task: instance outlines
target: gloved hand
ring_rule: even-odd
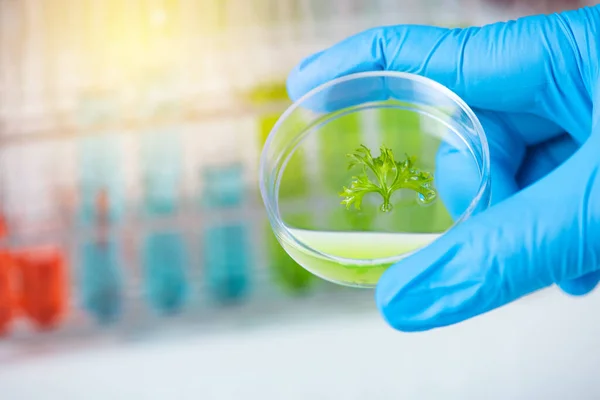
[[[397,330],[420,331],[453,324],[489,311],[542,288],[557,284],[568,294],[581,295],[593,290],[600,279],[600,96],[599,88],[600,30],[600,5],[555,15],[527,17],[514,21],[464,29],[449,29],[426,26],[401,26],[377,28],[358,34],[304,60],[292,72],[288,80],[288,92],[294,100],[324,82],[351,73],[373,70],[394,70],[424,75],[448,87],[462,98],[475,110],[488,136],[491,160],[492,206],[451,230],[425,249],[392,266],[381,278],[376,291],[377,305],[387,322]],[[457,213],[459,200],[456,189],[451,193],[440,193],[452,213]],[[443,154],[438,157],[438,170],[452,169],[452,160]],[[459,185],[472,185],[467,176]]]

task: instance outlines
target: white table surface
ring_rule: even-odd
[[[376,312],[328,319],[298,319],[295,323],[236,332],[189,335],[160,340],[154,340],[57,356],[26,359],[0,365],[0,400],[137,399],[276,399],[280,400],[337,399],[446,399],[575,400],[600,399],[600,293],[581,298],[571,298],[555,290],[549,290],[502,309],[453,327],[416,334],[399,333],[387,327]]]

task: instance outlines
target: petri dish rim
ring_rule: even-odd
[[[471,216],[473,212],[487,196],[486,209],[489,205],[491,194],[490,159],[488,142],[482,125],[472,109],[455,93],[445,86],[429,78],[411,73],[391,71],[369,71],[345,75],[326,82],[309,91],[288,107],[278,119],[269,133],[262,150],[259,167],[259,186],[267,214],[276,236],[281,240],[293,243],[297,247],[320,258],[338,263],[360,266],[394,263],[426,248],[437,241],[437,239],[413,252],[396,256],[366,260],[343,258],[321,252],[305,244],[294,236],[283,223],[277,207],[271,203],[277,203],[277,194],[282,174],[289,159],[303,139],[297,137],[308,133],[304,131],[300,132],[294,139],[295,144],[286,158],[281,163],[281,155],[274,164],[281,166],[274,183],[275,199],[271,200],[264,177],[273,171],[267,171],[269,149],[281,126],[306,100],[328,88],[348,81],[367,78],[395,78],[407,80],[420,84],[445,96],[463,111],[473,125],[473,132],[480,142],[481,158],[481,181],[476,194],[471,201],[465,211],[442,235],[446,234]],[[461,134],[457,132],[461,139],[465,139]],[[289,145],[285,150],[279,153],[285,153]]]

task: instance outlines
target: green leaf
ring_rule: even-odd
[[[437,198],[437,193],[433,186],[433,176],[428,172],[420,170],[414,167],[416,158],[407,154],[405,159],[399,162],[395,161],[392,150],[382,145],[379,157],[373,158],[369,149],[362,144],[354,153],[348,154],[349,162],[348,168],[351,169],[357,166],[362,167],[362,174],[353,177],[349,187],[344,187],[340,194],[343,198],[342,203],[349,209],[352,205],[359,211],[364,197],[367,193],[379,193],[383,199],[380,209],[385,212],[389,212],[392,208],[390,200],[392,194],[399,189],[410,189],[416,192],[418,201],[423,204],[429,204]],[[367,169],[371,171],[377,179],[377,182],[372,182],[367,173]]]

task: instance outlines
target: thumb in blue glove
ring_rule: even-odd
[[[351,73],[376,70],[389,70],[415,73],[435,80],[453,90],[474,109],[486,132],[490,148],[492,187],[492,207],[457,226],[425,249],[392,266],[380,279],[376,292],[377,307],[391,326],[402,331],[420,331],[453,324],[489,311],[542,288],[557,284],[568,294],[581,295],[593,290],[600,279],[600,154],[600,114],[594,106],[600,104],[598,59],[600,55],[600,6],[560,14],[527,17],[514,21],[464,29],[449,29],[426,26],[408,25],[372,29],[356,35],[306,59],[293,70],[288,79],[288,93],[295,100],[322,83]],[[472,187],[477,176],[450,177],[460,166],[452,153],[441,151],[437,160],[440,180],[454,179],[452,193],[440,186],[441,195],[452,214],[460,213],[464,207],[458,187]]]

